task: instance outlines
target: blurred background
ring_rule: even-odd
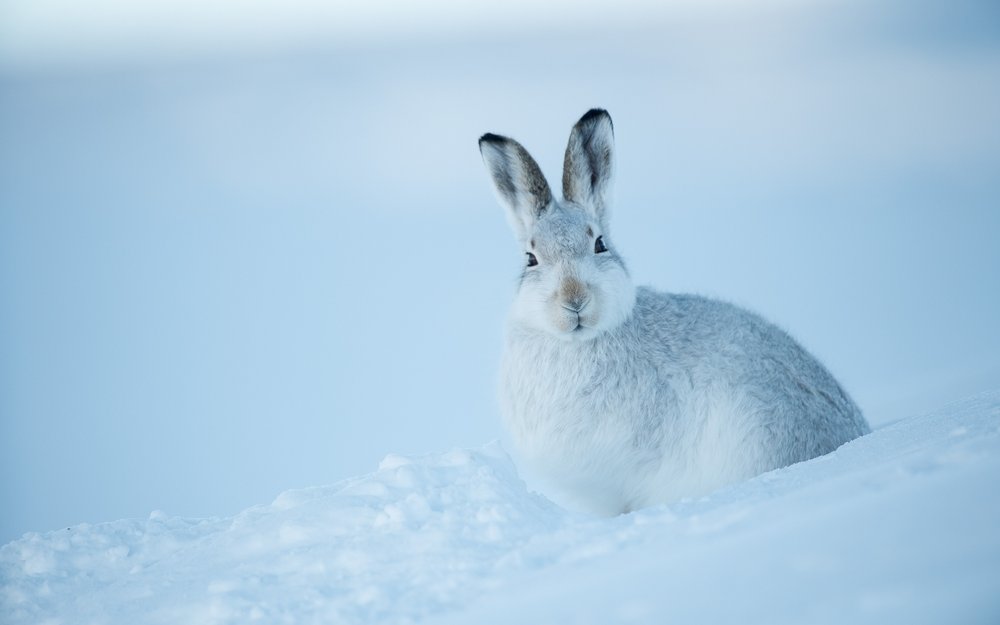
[[[523,258],[494,199],[475,141],[486,130],[514,136],[531,150],[551,181],[558,181],[568,129],[589,107],[607,107],[615,121],[619,168],[613,234],[638,283],[720,297],[754,309],[790,331],[837,375],[876,427],[1000,384],[1000,4],[993,1],[654,1],[505,3],[279,0],[93,0],[1,0],[0,5],[0,528],[0,544],[23,533],[148,514],[155,509],[186,516],[229,515],[292,488],[328,483],[372,470],[386,453],[418,454],[478,445],[503,435],[493,395],[505,313]]]

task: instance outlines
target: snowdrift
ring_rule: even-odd
[[[649,509],[611,519],[598,519],[569,512],[527,489],[499,444],[417,458],[387,457],[376,472],[331,486],[288,491],[270,503],[224,519],[182,519],[155,512],[147,519],[76,526],[42,534],[31,533],[0,548],[0,615],[10,624],[151,623],[596,623],[747,622],[999,623],[1000,612],[1000,390],[953,404],[932,414],[896,422],[820,458],[772,472],[697,500]]]

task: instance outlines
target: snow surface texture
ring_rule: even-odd
[[[230,519],[190,520],[154,513],[147,519],[78,526],[45,534],[28,534],[0,549],[0,610],[6,623],[405,623],[409,622],[474,623],[855,622],[890,623],[999,623],[1000,616],[1000,390],[948,406],[932,414],[892,423],[823,457],[772,472],[702,498],[603,520],[570,513],[527,489],[499,445],[414,458],[389,455],[375,473],[328,486],[285,492],[269,505],[253,507]]]

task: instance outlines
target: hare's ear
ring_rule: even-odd
[[[563,180],[563,194],[565,198],[592,211],[597,219],[603,222],[606,218],[610,202],[614,163],[614,137],[612,120],[608,112],[602,109],[591,109],[573,126],[565,154]]]
[[[506,208],[508,219],[521,242],[527,238],[531,227],[540,214],[548,207],[552,200],[552,196],[549,186],[536,162],[522,146],[514,140],[494,134],[487,133],[479,139],[479,145],[482,156],[491,176],[500,202]]]

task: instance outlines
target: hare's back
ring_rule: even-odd
[[[722,394],[731,403],[739,404],[740,426],[772,438],[774,447],[781,463],[787,464],[827,453],[845,442],[870,431],[860,411],[825,367],[784,331],[754,313],[726,302],[694,295],[668,294],[641,287],[638,291],[634,320],[644,336],[643,343],[654,347],[655,353],[650,355],[681,379],[687,379],[697,401],[716,402]]]

